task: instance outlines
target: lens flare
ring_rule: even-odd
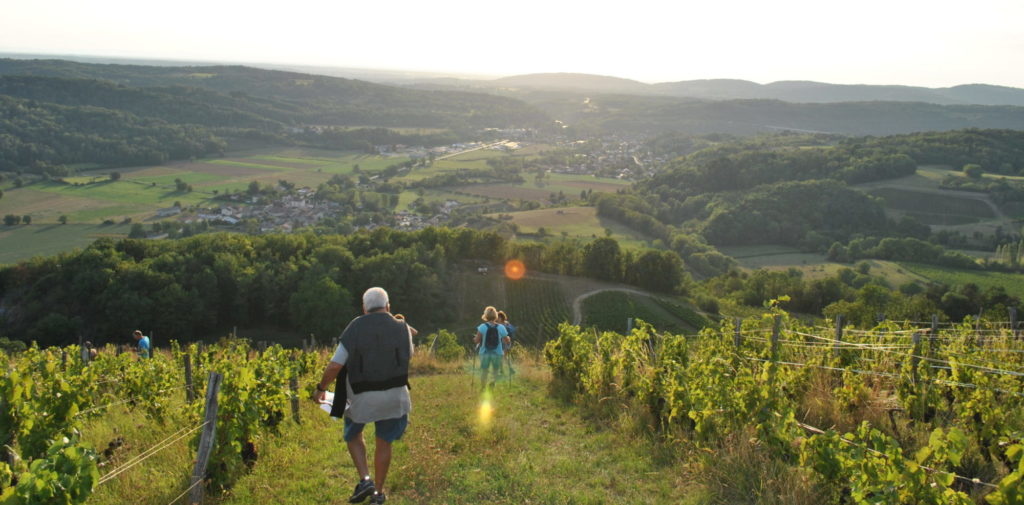
[[[488,391],[483,395],[479,409],[479,422],[481,427],[485,428],[489,427],[493,418],[494,410],[492,405],[490,392]]]
[[[521,261],[512,259],[507,262],[504,268],[504,272],[507,278],[513,280],[518,280],[524,277],[526,271],[526,267]]]

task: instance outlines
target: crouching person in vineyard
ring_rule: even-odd
[[[344,415],[344,438],[360,479],[350,499],[349,503],[361,503],[369,497],[372,504],[385,503],[384,486],[391,460],[393,442],[401,438],[407,426],[411,403],[408,385],[409,361],[413,352],[412,336],[409,326],[403,321],[392,317],[387,293],[383,288],[375,287],[367,290],[363,296],[363,315],[351,321],[341,335],[341,341],[331,361],[326,368],[314,394],[314,401],[323,402],[326,390],[332,382],[337,381],[332,415]],[[366,447],[362,434],[364,425],[371,422],[375,422],[376,442],[373,479],[369,473]]]

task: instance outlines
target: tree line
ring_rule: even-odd
[[[39,257],[0,269],[0,296],[4,310],[0,315],[7,336],[53,346],[83,335],[97,343],[120,339],[136,328],[151,330],[164,339],[187,339],[220,334],[235,325],[274,327],[297,333],[331,338],[361,309],[359,296],[368,286],[387,286],[394,307],[426,330],[454,320],[452,270],[458,261],[472,259],[496,264],[508,258],[521,258],[530,270],[588,276],[611,281],[632,282],[643,288],[666,292],[682,292],[691,282],[678,255],[670,251],[623,252],[612,238],[603,238],[583,247],[573,240],[544,244],[509,243],[498,234],[467,229],[429,228],[415,232],[401,232],[386,227],[346,235],[291,234],[249,235],[221,233],[203,234],[177,240],[99,239],[85,249],[49,257]]]
[[[872,327],[882,318],[897,320],[926,321],[933,314],[939,314],[942,320],[959,322],[969,315],[991,317],[999,321],[1006,319],[1007,307],[1019,307],[1021,302],[1018,297],[1010,295],[1001,287],[982,288],[972,283],[953,286],[939,283],[921,284],[912,281],[894,287],[883,277],[872,275],[870,263],[860,262],[852,268],[843,268],[833,275],[821,278],[808,278],[799,270],[778,271],[758,270],[750,273],[734,272],[706,281],[701,287],[707,297],[753,307],[761,307],[773,300],[779,300],[780,305],[786,310],[805,314],[822,315],[829,319],[841,314],[844,320],[859,327]]]

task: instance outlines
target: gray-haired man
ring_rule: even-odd
[[[316,388],[314,400],[323,402],[326,390],[344,368],[347,375],[344,388],[348,404],[344,411],[344,438],[360,479],[348,502],[359,503],[370,497],[370,503],[380,504],[385,502],[384,486],[390,464],[393,442],[401,438],[407,426],[411,403],[408,385],[408,368],[413,349],[412,337],[407,323],[391,316],[388,296],[384,288],[372,287],[363,294],[363,315],[352,320],[342,333],[341,341]],[[362,436],[363,427],[370,422],[375,422],[376,440],[374,464],[375,473],[372,480],[368,468],[365,442]],[[342,397],[339,390],[336,402]]]

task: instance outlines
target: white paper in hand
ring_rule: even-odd
[[[335,395],[334,392],[328,391],[324,395],[323,403],[320,404],[320,408],[329,414],[331,412]]]

